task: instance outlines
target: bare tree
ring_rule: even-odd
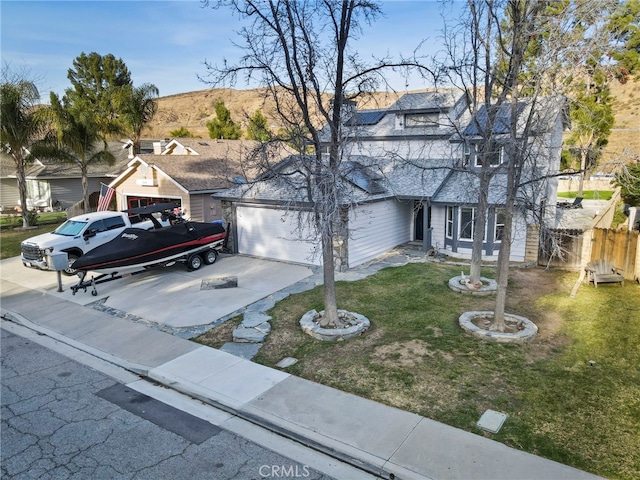
[[[488,206],[487,196],[493,180],[503,188],[501,197],[503,224],[497,272],[498,289],[492,329],[503,330],[508,276],[515,216],[535,219],[543,225],[550,212],[539,209],[545,183],[558,173],[547,169],[550,158],[558,158],[561,138],[550,144],[545,132],[559,118],[562,101],[570,92],[571,82],[589,61],[599,61],[596,46],[603,38],[595,34],[594,20],[598,14],[613,8],[615,2],[606,0],[589,2],[564,2],[504,0],[468,1],[468,16],[447,32],[447,56],[439,69],[448,72],[450,80],[470,93],[472,121],[470,128],[460,134],[461,140],[474,142],[478,168],[470,174],[478,175],[478,195],[473,242],[471,276],[471,282],[479,281],[483,242]],[[498,150],[504,151],[504,162],[495,159]],[[585,25],[593,25],[589,35],[585,35]]]
[[[343,126],[349,115],[348,107],[359,96],[375,90],[384,80],[383,69],[402,66],[382,60],[373,65],[365,64],[351,48],[351,42],[360,34],[362,24],[372,22],[381,10],[376,2],[365,0],[314,0],[286,1],[221,0],[203,2],[216,8],[229,7],[249,23],[238,32],[246,53],[237,65],[207,66],[214,83],[234,82],[240,74],[265,86],[267,93],[274,101],[284,132],[294,133],[294,137],[286,139],[307,154],[297,158],[299,164],[288,169],[273,170],[272,165],[263,165],[262,169],[284,181],[295,175],[304,179],[301,188],[322,248],[325,312],[322,325],[336,325],[338,321],[337,303],[335,287],[334,238],[341,228],[346,199],[340,189],[346,166],[344,147],[346,137]],[[323,145],[329,145],[323,153]]]

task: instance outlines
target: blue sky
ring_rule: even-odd
[[[162,96],[205,89],[210,87],[196,78],[207,74],[203,61],[220,64],[223,58],[233,60],[241,56],[241,51],[231,43],[239,40],[235,33],[239,26],[239,20],[227,11],[203,8],[199,0],[163,1],[144,1],[88,0],[62,1],[0,0],[1,61],[13,70],[26,69],[39,88],[44,101],[48,100],[50,90],[62,95],[70,85],[66,75],[74,60],[82,53],[96,52],[102,55],[111,54],[123,60],[132,74],[133,83],[137,86],[148,82],[157,85]],[[439,2],[431,0],[395,1],[382,2],[383,16],[370,27],[366,27],[358,46],[360,55],[410,53],[421,40],[426,39],[431,47],[437,44],[442,27]],[[407,89],[416,89],[430,86],[413,79]],[[405,90],[405,81],[398,77],[393,83],[393,88]],[[242,83],[235,88],[247,88]]]

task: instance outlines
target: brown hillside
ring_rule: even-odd
[[[261,110],[268,120],[272,130],[277,131],[281,126],[273,113],[274,107],[273,102],[264,100],[264,89],[241,90],[229,89],[208,89],[163,97],[158,99],[158,111],[153,121],[145,132],[145,136],[153,138],[170,138],[169,132],[183,127],[190,131],[192,135],[208,138],[207,122],[215,117],[214,102],[221,98],[231,113],[232,119],[245,127],[247,120],[257,110]],[[614,109],[616,120],[604,157],[604,161],[613,160],[624,153],[630,159],[633,155],[640,156],[640,82],[629,81],[624,86],[614,82],[612,89],[615,98]],[[358,101],[358,109],[389,107],[403,92],[379,92],[364,102]]]
[[[241,124],[244,131],[248,118],[254,114],[256,110],[260,110],[267,118],[271,129],[277,131],[281,126],[274,112],[274,105],[272,101],[264,99],[264,89],[239,90],[231,89],[209,89],[163,97],[158,99],[158,110],[154,119],[145,131],[145,136],[156,138],[170,137],[169,132],[184,127],[193,135],[205,138],[209,137],[206,123],[215,117],[214,104],[218,99],[222,99],[229,110],[234,121]],[[403,94],[382,92],[375,94],[365,102],[358,102],[358,109],[388,107]]]

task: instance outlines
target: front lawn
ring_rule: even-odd
[[[605,190],[601,191],[587,190],[583,192],[582,197],[586,200],[610,200],[613,194],[613,191]],[[570,192],[558,192],[557,196],[561,198],[569,198],[573,199],[577,197],[577,192],[574,191]]]
[[[322,343],[302,333],[297,322],[308,309],[322,310],[322,287],[283,299],[270,312],[273,329],[254,361],[272,367],[285,357],[295,357],[300,361],[286,370],[292,374],[431,418],[491,438],[517,448],[613,479],[640,479],[640,301],[640,286],[628,281],[624,287],[607,285],[597,289],[583,284],[574,299],[569,294],[578,274],[532,268],[512,270],[507,311],[533,320],[541,330],[534,343],[523,346],[490,344],[464,334],[456,320],[464,310],[493,310],[493,300],[456,294],[447,287],[448,279],[460,274],[461,268],[432,263],[387,268],[359,282],[338,282],[337,289],[340,308],[358,312],[371,319],[373,327],[361,337],[341,343]],[[489,408],[509,414],[503,429],[497,434],[486,433],[474,426],[482,413]],[[216,347],[229,340],[236,318],[196,339],[200,342]],[[482,275],[494,277],[490,269]]]

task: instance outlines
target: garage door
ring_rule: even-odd
[[[321,256],[319,242],[315,241],[308,222],[308,213],[303,212],[304,217],[299,220],[299,213],[275,209],[239,206],[236,211],[237,217],[238,251],[243,254],[299,263],[321,265]],[[298,228],[300,223],[303,228]]]

